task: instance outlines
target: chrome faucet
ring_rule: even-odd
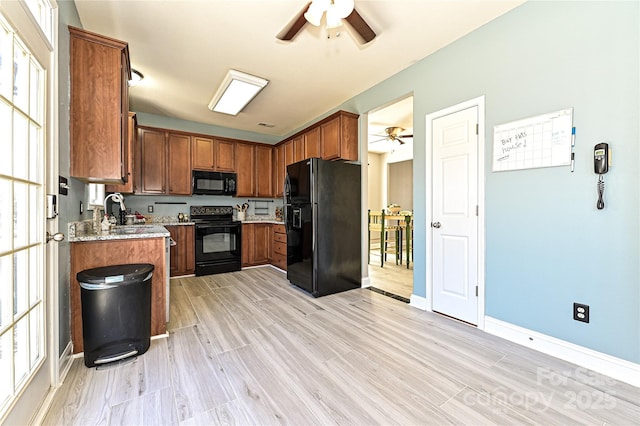
[[[107,199],[112,198],[114,202],[118,202],[120,204],[120,208],[122,211],[126,211],[126,208],[124,204],[124,197],[121,193],[118,192],[110,194],[109,195],[105,197],[103,204],[104,204],[104,210],[106,215],[107,209]]]

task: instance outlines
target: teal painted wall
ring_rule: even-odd
[[[426,269],[420,259],[427,258],[427,214],[422,207],[430,193],[424,182],[430,167],[425,160],[425,115],[478,96],[486,95],[485,209],[486,221],[486,315],[630,361],[640,363],[639,215],[640,211],[639,94],[640,13],[639,2],[528,2],[338,107],[362,114],[412,91],[414,98],[414,163],[415,245],[414,294],[425,297]],[[574,107],[574,124],[577,128],[575,173],[564,167],[491,173],[494,125],[565,108]],[[593,172],[593,145],[607,140],[613,149],[613,165],[606,177],[605,210],[596,210],[596,176]],[[591,321],[588,325],[572,320],[572,302],[586,303],[591,306]]]
[[[210,125],[152,114],[136,112],[136,117],[139,125],[164,128],[183,131],[236,139],[269,144],[275,144],[284,138],[281,137],[268,135],[252,132],[234,129],[226,127]],[[131,91],[136,90],[133,87]]]

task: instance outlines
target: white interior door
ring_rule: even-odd
[[[478,218],[477,214],[478,198],[478,107],[474,106],[434,119],[432,123],[433,176],[432,187],[432,278],[433,310],[472,324],[478,324]]]

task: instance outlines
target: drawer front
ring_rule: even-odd
[[[273,250],[274,254],[278,254],[282,255],[286,257],[287,251],[286,243],[280,242],[274,242]]]
[[[278,234],[286,234],[285,226],[281,224],[275,224],[273,227],[275,233]]]
[[[287,236],[284,234],[280,234],[276,233],[275,235],[274,233],[274,242],[286,243],[287,241]]]
[[[283,270],[285,270],[287,269],[287,265],[286,258],[281,258],[283,259],[278,258],[274,258],[271,263],[275,266]]]

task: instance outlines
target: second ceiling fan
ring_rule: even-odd
[[[405,138],[413,138],[413,134],[407,135],[403,135],[401,134],[405,129],[401,127],[393,126],[391,127],[387,127],[384,129],[385,133],[384,138],[380,139],[369,142],[371,144],[383,141],[388,141],[392,142],[396,141],[401,145],[405,143],[402,139]],[[379,135],[382,136],[384,135]]]
[[[346,20],[354,30],[362,39],[364,43],[368,43],[376,37],[375,33],[354,7],[354,0],[313,0],[306,5],[294,19],[289,26],[278,35],[277,38],[284,41],[291,41],[300,31],[307,22],[319,27],[322,15],[326,13],[327,27],[332,28],[339,26],[341,18]]]

